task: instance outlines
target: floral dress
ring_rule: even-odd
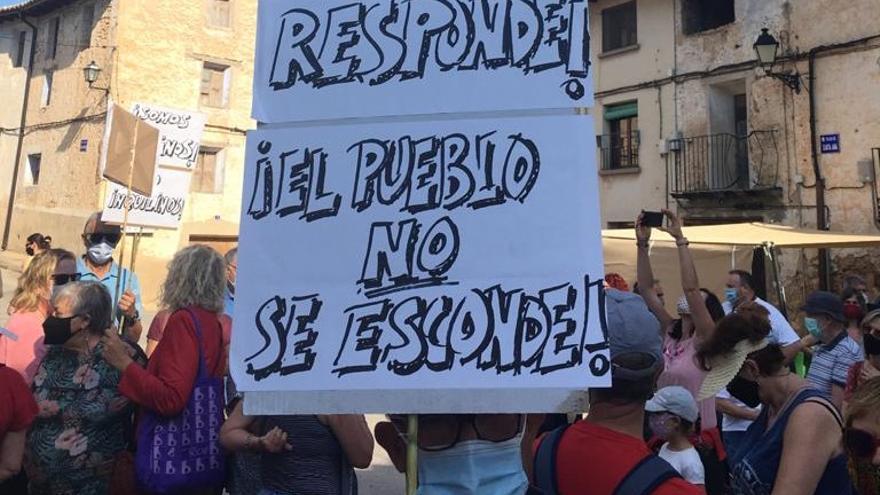
[[[30,481],[30,494],[35,495],[77,495],[106,494],[116,456],[127,447],[127,439],[131,428],[133,405],[117,391],[121,373],[102,359],[103,345],[99,344],[89,356],[60,346],[50,346],[34,380],[33,390],[40,411],[27,438],[25,465]],[[143,366],[146,360],[142,352],[130,345],[130,353],[135,362]]]

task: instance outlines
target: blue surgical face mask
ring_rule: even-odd
[[[109,262],[112,258],[114,247],[106,242],[102,242],[88,247],[87,251],[87,255],[90,260],[97,265],[104,265]]]
[[[805,317],[804,322],[806,330],[814,337],[818,340],[822,335],[822,331],[819,324],[818,320],[814,318],[809,317]]]
[[[529,488],[527,478],[523,470],[521,452],[521,436],[508,441],[496,443],[482,440],[464,441],[449,449],[437,452],[420,451],[418,467],[419,481],[418,495],[453,495],[466,494],[521,495]]]
[[[737,300],[739,298],[737,289],[733,288],[725,288],[725,297],[726,301],[733,305]]]

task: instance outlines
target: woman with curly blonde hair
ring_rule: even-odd
[[[37,255],[20,277],[18,286],[8,306],[8,312],[11,316],[6,327],[9,332],[15,336],[15,340],[7,336],[0,337],[0,361],[21,374],[30,385],[45,352],[43,344],[43,323],[51,311],[50,302],[52,294],[56,289],[70,282],[79,280],[74,253],[59,249],[50,249]]]
[[[203,361],[204,378],[222,379],[226,372],[226,339],[219,319],[224,309],[225,277],[226,265],[221,255],[206,245],[194,245],[179,251],[169,264],[167,276],[161,290],[161,305],[171,313],[162,338],[144,369],[132,360],[123,342],[115,332],[107,332],[104,338],[104,360],[122,372],[118,390],[151,416],[170,419],[180,417],[193,396]],[[195,487],[191,494],[212,492],[211,487]]]

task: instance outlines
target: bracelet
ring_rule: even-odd
[[[649,248],[649,241],[643,241],[637,240],[636,245],[641,248]]]
[[[689,246],[689,242],[687,238],[683,238],[675,241],[677,246],[682,247]]]
[[[255,451],[259,450],[255,448],[255,444],[257,445],[259,444],[258,439],[255,435],[249,433],[245,441],[245,450],[250,451]]]

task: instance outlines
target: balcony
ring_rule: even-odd
[[[720,194],[753,195],[764,193],[778,194],[781,190],[779,186],[778,130],[754,130],[744,137],[726,133],[682,138],[671,142],[670,151],[667,157],[667,167],[670,192],[676,199],[693,199],[703,196],[711,196]]]
[[[633,130],[627,133],[617,134],[609,134],[597,136],[597,144],[600,154],[600,175],[610,175],[620,173],[639,173],[639,157],[640,135],[639,130]]]

